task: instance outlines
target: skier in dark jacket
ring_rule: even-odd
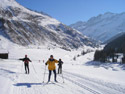
[[[58,74],[62,74],[62,66],[63,62],[60,58],[59,60],[58,69]]]
[[[29,62],[33,62],[26,56],[28,55],[25,55],[25,58],[19,60],[22,60],[24,62],[25,70],[26,75],[28,73],[29,75]]]

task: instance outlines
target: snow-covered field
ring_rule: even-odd
[[[112,64],[112,65],[106,67],[102,66],[93,65],[89,63],[93,58],[93,52],[80,57],[76,58],[76,61],[73,60],[74,56],[75,56],[81,53],[81,50],[75,51],[76,50],[72,51],[71,52],[56,48],[57,49],[51,49],[49,50],[45,48],[37,49],[16,48],[12,49],[10,49],[9,54],[9,60],[0,60],[0,94],[125,94],[125,71],[116,64]],[[60,57],[64,62],[63,69],[64,84],[63,82],[62,75],[57,75],[57,79],[59,83],[54,83],[53,80],[53,74],[51,78],[52,83],[47,84],[43,82],[43,78],[45,70],[45,65],[43,61],[47,61],[49,57],[52,53],[57,61]],[[30,73],[29,75],[25,74],[23,62],[16,59],[23,58],[26,53],[33,62],[30,65]],[[47,82],[48,76],[48,71],[46,67],[45,82]]]

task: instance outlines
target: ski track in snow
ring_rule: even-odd
[[[117,85],[112,83],[108,83],[101,81],[85,77],[77,74],[71,73],[65,71],[64,74],[65,72],[65,77],[64,78],[69,81],[70,81],[75,84],[85,89],[86,89],[94,94],[113,94],[111,93],[116,94],[125,94],[125,88],[121,87],[119,86],[121,85]],[[67,77],[76,78],[78,79],[74,80],[73,80]],[[91,89],[92,88],[94,89]]]
[[[63,83],[62,75],[57,75],[57,81],[58,79],[59,83],[53,83],[53,76],[52,74],[51,80],[52,82],[48,84],[44,83],[43,82],[43,77],[45,66],[43,63],[39,63],[35,61],[34,62],[36,63],[30,63],[30,74],[24,74],[24,66],[22,62],[18,61],[14,60],[16,61],[8,61],[1,63],[0,64],[0,78],[1,76],[11,80],[12,82],[11,86],[8,85],[8,89],[10,86],[12,90],[13,91],[7,94],[65,94],[63,93],[70,94],[125,94],[125,88],[118,84],[110,83],[106,82],[102,80],[95,79],[87,77],[83,75],[78,74],[66,71],[63,71],[63,74],[65,83]],[[48,76],[48,70],[46,70],[45,78],[45,82],[47,82]],[[33,66],[34,66],[37,73],[35,73]],[[7,68],[6,65],[6,64],[8,64]],[[4,94],[3,92],[2,94]]]

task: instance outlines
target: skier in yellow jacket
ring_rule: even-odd
[[[46,63],[46,65],[48,65],[49,74],[48,81],[49,82],[50,82],[51,74],[52,70],[54,73],[54,78],[55,82],[57,82],[56,77],[56,68],[55,63],[58,63],[58,61],[52,57],[54,56],[52,54],[49,59]]]

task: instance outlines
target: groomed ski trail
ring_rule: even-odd
[[[125,88],[122,88],[124,87],[113,83],[111,83],[105,82],[101,80],[96,80],[91,78],[85,77],[81,75],[77,74],[64,71],[64,76],[65,74],[64,78],[69,81],[76,85],[78,85],[78,86],[91,92],[94,94],[125,94]]]
[[[67,84],[69,83],[65,84],[67,83],[63,83],[62,78],[61,79],[58,75],[58,78],[57,78],[59,82],[57,83],[54,82],[53,76],[52,74],[51,81],[53,83],[45,84],[47,83],[43,83],[43,79],[44,67],[45,65],[40,63],[34,62],[33,63],[34,65],[37,73],[36,74],[31,64],[30,65],[30,74],[25,74],[24,70],[24,66],[23,69],[22,71],[21,71],[19,76],[16,82],[17,83],[12,84],[14,85],[13,94],[54,94],[52,93],[57,94],[62,94],[66,93],[71,94],[77,93],[77,89],[78,88],[80,87],[76,86],[77,88],[75,90],[74,86],[72,86],[72,83],[70,86],[69,84],[67,89]],[[46,72],[45,82],[47,82],[48,76],[48,69]],[[21,65],[19,69],[18,67],[19,72],[21,69]]]
[[[54,79],[54,75],[52,73],[51,80],[52,83],[48,84],[43,83],[43,78],[45,66],[43,63],[40,63],[36,61],[33,61],[33,65],[34,65],[36,72],[34,70],[33,66],[31,65],[32,63],[30,63],[30,74],[25,74],[23,62],[17,60],[13,61],[10,60],[0,64],[0,69],[2,72],[0,76],[4,77],[11,80],[13,82],[9,83],[8,88],[11,87],[11,92],[7,94],[65,94],[63,93],[68,94],[125,94],[125,88],[121,85],[119,85],[112,83],[107,82],[102,80],[96,79],[91,78],[84,75],[84,72],[83,75],[76,73],[71,72],[66,70],[64,71],[63,72],[65,83],[63,83],[62,75],[58,75],[57,73],[57,79],[59,83],[53,83]],[[46,70],[45,78],[45,82],[47,82],[48,76],[48,70]],[[72,67],[72,63],[71,66],[66,67],[67,69],[70,67]],[[7,68],[6,66],[7,64]],[[3,73],[5,74],[2,74]]]

